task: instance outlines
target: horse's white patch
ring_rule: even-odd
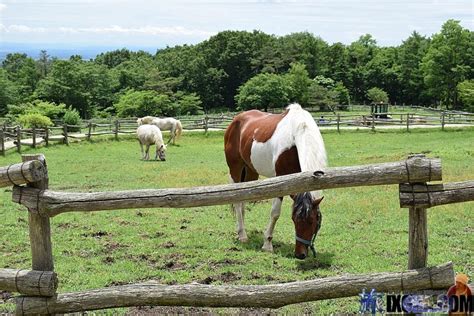
[[[272,137],[265,143],[258,142],[254,140],[252,145],[250,158],[253,166],[259,174],[268,177],[276,176],[275,165],[278,158],[283,152],[294,146],[297,147],[300,164],[302,171],[313,171],[324,170],[327,164],[325,146],[319,130],[312,116],[307,111],[303,110],[299,104],[292,104],[288,106],[289,112],[278,124]],[[321,196],[320,192],[316,191],[312,193],[315,198]]]

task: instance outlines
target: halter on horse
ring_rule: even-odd
[[[326,154],[323,140],[316,124],[311,115],[297,104],[291,104],[283,114],[270,114],[254,110],[244,112],[236,116],[226,131],[224,140],[225,144],[225,154],[230,173],[231,181],[238,182],[257,180],[260,175],[271,177],[306,171],[323,171],[326,166]],[[308,253],[308,246],[315,254],[314,241],[321,224],[322,217],[318,207],[323,198],[320,191],[300,193],[290,197],[294,200],[292,216],[296,230],[295,256],[300,259],[304,259]],[[262,250],[273,252],[272,240],[274,228],[281,212],[282,197],[273,199],[270,221],[264,235],[264,243]],[[244,225],[244,203],[238,203],[233,206],[237,217],[239,239],[243,242],[248,241]]]

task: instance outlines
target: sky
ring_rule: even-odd
[[[383,46],[399,45],[415,30],[424,35],[429,36],[440,31],[442,24],[449,19],[460,20],[463,27],[473,30],[474,20],[473,0],[320,0],[316,1],[294,0],[207,0],[203,1],[177,0],[170,1],[150,0],[51,0],[47,1],[21,0],[0,0],[0,42],[25,44],[44,43],[68,46],[81,45],[90,46],[145,47],[159,47],[198,43],[223,30],[259,30],[269,34],[282,35],[304,31],[310,32],[330,43],[340,42],[348,44],[358,39],[361,35],[369,33]]]

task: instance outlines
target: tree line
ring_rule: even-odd
[[[180,115],[229,109],[280,107],[290,102],[298,102],[305,105],[364,103],[378,101],[400,104],[436,105],[449,109],[474,111],[474,32],[464,28],[456,20],[448,20],[437,33],[428,38],[414,31],[400,46],[380,47],[372,36],[367,34],[347,46],[341,43],[329,44],[319,37],[307,32],[294,33],[284,36],[269,35],[259,31],[224,31],[196,45],[184,45],[160,49],[154,54],[123,49],[102,53],[88,61],[75,54],[67,60],[51,58],[46,51],[41,51],[37,60],[20,53],[7,54],[0,67],[0,115],[13,119],[42,115],[54,120],[66,115],[72,119],[113,116]]]

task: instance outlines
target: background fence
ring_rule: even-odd
[[[408,130],[414,128],[440,127],[443,131],[447,126],[461,127],[468,126],[474,126],[474,113],[439,111],[431,108],[432,113],[421,113],[397,112],[370,114],[360,114],[368,109],[366,105],[363,111],[355,111],[356,113],[345,112],[338,114],[324,112],[315,112],[309,109],[315,120],[322,129],[334,129],[338,132],[342,129],[366,129],[370,130],[396,128]],[[86,121],[80,125],[72,125],[62,124],[61,120],[55,123],[60,126],[45,128],[31,128],[27,129],[20,126],[8,126],[4,124],[0,131],[0,153],[4,156],[6,151],[14,149],[21,153],[22,146],[35,147],[41,144],[48,146],[50,141],[61,142],[68,145],[71,139],[83,139],[90,140],[94,137],[105,135],[114,136],[117,140],[120,135],[129,135],[135,133],[137,127],[136,118],[129,118],[125,119],[97,119]],[[184,130],[202,131],[206,132],[210,130],[225,130],[237,113],[227,113],[218,115],[192,116],[179,117]],[[281,113],[284,109],[269,109],[273,113]],[[396,108],[403,110],[403,106]]]

